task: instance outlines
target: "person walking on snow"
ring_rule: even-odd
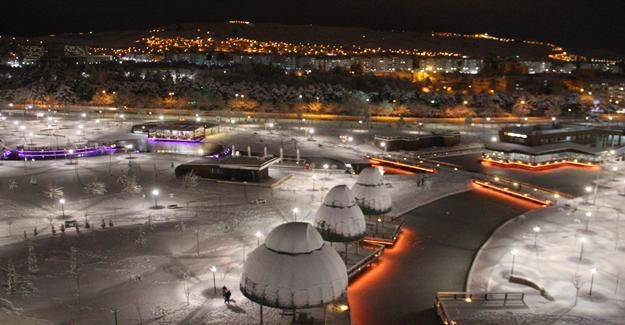
[[[227,290],[224,296],[225,302],[227,304],[231,303],[230,302],[231,293],[230,290]]]

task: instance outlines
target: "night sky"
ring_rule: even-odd
[[[305,0],[196,0],[156,1],[110,0],[20,0],[2,2],[2,18],[0,22],[0,34],[35,35],[85,30],[101,31],[151,27],[180,22],[220,22],[232,19],[244,19],[256,22],[277,22],[286,23],[368,27],[378,29],[401,29],[424,32],[439,31],[449,31],[465,33],[486,32],[496,35],[552,41],[571,49],[598,50],[607,50],[625,54],[625,1],[613,0],[576,0],[572,1],[538,0],[334,0],[311,1]]]

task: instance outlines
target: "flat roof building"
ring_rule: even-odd
[[[460,143],[460,132],[423,132],[423,134],[411,136],[391,136],[375,135],[374,140],[375,146],[381,149],[389,151],[397,151],[402,150],[409,151],[413,151],[425,148],[436,147],[451,147]]]
[[[212,159],[201,159],[180,165],[175,170],[175,176],[180,177],[191,172],[201,177],[206,178],[220,180],[255,182],[261,182],[269,178],[268,170],[270,166],[280,161],[279,158],[271,156],[264,157],[250,156],[227,156],[227,157]]]
[[[148,140],[159,141],[177,141],[200,142],[208,135],[213,134],[217,132],[217,126],[213,124],[190,122],[184,122],[176,121],[159,122],[147,123],[139,125],[134,125],[132,129],[132,133],[143,133],[147,134]]]

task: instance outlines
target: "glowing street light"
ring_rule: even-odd
[[[593,190],[592,186],[587,186],[586,185],[585,190],[588,194],[586,198],[586,203],[588,204],[590,203],[590,199],[591,193]]]
[[[59,201],[61,208],[62,212],[62,216],[65,217],[64,210],[64,206],[66,202],[64,198],[61,198]]]
[[[534,246],[536,249],[537,247],[537,237],[541,230],[542,229],[538,226],[536,226],[532,229],[535,235]]]
[[[152,195],[154,199],[154,207],[155,209],[158,208],[157,199],[160,193],[159,189],[153,189],[151,192]]]
[[[380,142],[380,146],[382,147],[385,152],[386,152],[387,148],[387,146],[386,142]]]
[[[262,236],[262,234],[259,230],[255,235],[257,239],[257,246],[260,246],[260,239]]]
[[[297,221],[297,215],[299,212],[299,208],[296,207],[292,209],[293,214],[294,218],[294,221]]]
[[[215,266],[211,266],[210,269],[211,273],[212,271],[213,278],[214,290],[214,294],[217,294],[216,283],[216,278],[215,274],[217,271],[217,267]]]
[[[590,269],[591,277],[590,287],[589,292],[589,296],[592,296],[593,287],[594,281],[594,277],[597,272],[597,268],[595,267],[594,267]]]
[[[510,276],[513,276],[514,274],[515,259],[517,254],[518,254],[518,250],[514,249],[513,248],[510,252],[510,253],[512,256],[512,262]]]
[[[592,212],[589,211],[585,213],[586,219],[585,233],[586,232],[588,232],[589,225],[590,219],[592,215]]]

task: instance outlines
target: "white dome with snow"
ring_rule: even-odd
[[[347,273],[345,265],[336,251],[325,244],[321,236],[309,223],[299,222],[291,222],[280,225],[270,232],[265,243],[254,250],[248,257],[243,269],[240,284],[240,290],[248,299],[265,306],[287,309],[294,309],[321,306],[336,300],[345,293],[348,281]]]
[[[364,215],[357,203],[351,190],[345,185],[337,185],[330,190],[326,195],[322,204],[315,215],[315,226],[320,233],[324,240],[335,242],[349,242],[361,239],[365,235],[366,229],[366,224]]]
[[[364,213],[368,215],[378,215],[390,212],[392,207],[392,202],[390,194],[384,184],[383,178],[380,172],[374,168],[368,167],[361,171],[356,182],[352,188],[356,201]]]

